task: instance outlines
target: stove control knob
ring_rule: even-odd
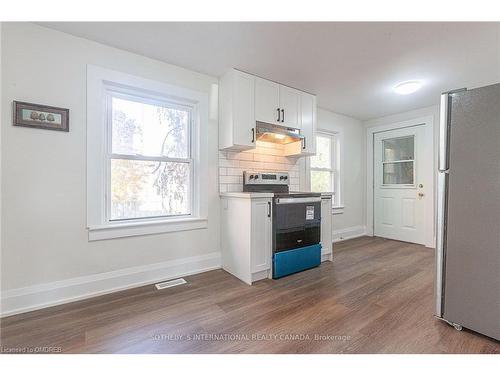
[[[255,174],[254,179],[258,179],[259,177],[260,176],[256,175]]]
[[[283,176],[283,179],[286,180],[288,179],[288,176]]]
[[[253,179],[254,177],[254,175],[250,175],[249,178],[249,179]]]

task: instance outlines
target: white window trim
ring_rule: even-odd
[[[87,225],[90,241],[122,237],[182,231],[206,228],[208,224],[207,216],[208,212],[208,203],[205,194],[201,193],[201,181],[207,181],[208,175],[208,165],[207,158],[201,156],[207,154],[208,104],[208,94],[166,84],[91,65],[87,65]],[[106,126],[105,109],[106,103],[105,96],[111,86],[122,92],[129,90],[143,92],[145,96],[174,100],[188,101],[192,103],[193,109],[191,148],[193,163],[193,175],[191,212],[190,216],[179,216],[160,218],[135,219],[124,221],[107,221],[106,208],[107,170],[106,166],[107,154],[106,145],[108,126]]]
[[[343,198],[344,174],[344,170],[343,165],[344,161],[343,154],[343,133],[340,131],[335,131],[320,129],[318,129],[315,135],[325,135],[331,137],[333,136],[336,142],[332,151],[332,157],[334,152],[335,154],[333,159],[336,164],[334,170],[337,172],[338,178],[333,180],[337,183],[337,190],[336,194],[337,200],[332,199],[332,214],[343,214],[345,208]],[[311,191],[311,170],[310,157],[308,157],[305,162],[307,190]]]

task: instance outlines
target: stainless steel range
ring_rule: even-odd
[[[285,172],[243,172],[243,192],[270,192],[274,194],[272,209],[272,264],[273,278],[278,278],[307,269],[318,266],[321,262],[321,247],[320,243],[321,231],[321,194],[308,192],[289,192],[289,175]]]

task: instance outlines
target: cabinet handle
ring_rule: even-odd
[[[281,123],[282,121],[283,123],[285,118],[284,113],[284,109],[281,109],[282,115]]]
[[[304,136],[303,141],[303,145],[302,149],[306,149],[306,139]]]
[[[252,128],[252,141],[250,142],[254,143],[255,141],[255,128]]]
[[[267,204],[268,202],[268,215],[266,216],[271,217],[271,202],[268,201]]]
[[[280,122],[281,121],[280,118],[280,109],[279,108],[277,109],[278,115],[277,121]]]

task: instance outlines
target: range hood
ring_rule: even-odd
[[[273,143],[284,144],[300,141],[305,137],[300,134],[300,130],[298,129],[276,125],[260,122],[256,122],[256,139],[260,141],[271,142]]]

